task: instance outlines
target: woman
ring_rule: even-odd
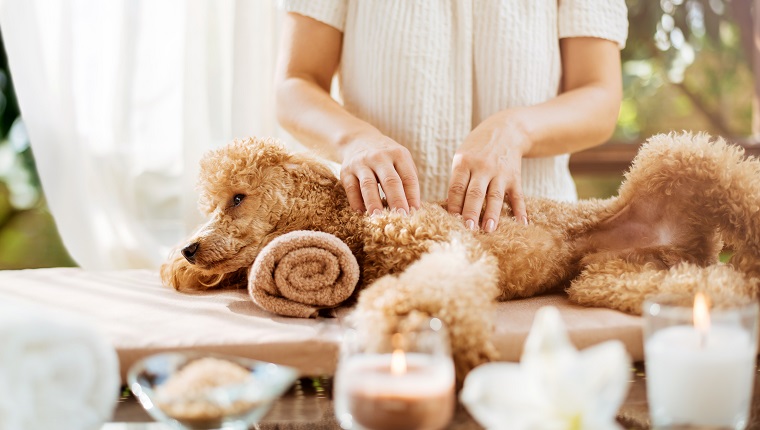
[[[383,189],[390,207],[403,213],[419,206],[421,201],[446,198],[448,211],[461,214],[467,227],[491,232],[497,227],[503,202],[508,200],[517,221],[528,224],[523,194],[575,201],[576,192],[568,167],[569,154],[605,142],[614,130],[622,95],[619,51],[628,37],[625,0],[515,0],[493,1],[471,0],[284,0],[286,12],[277,77],[277,115],[282,126],[298,140],[341,163],[340,177],[352,208],[373,214],[383,208],[377,184]],[[341,105],[329,96],[336,71],[340,77]]]

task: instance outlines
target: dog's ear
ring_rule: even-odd
[[[253,138],[246,141],[247,145],[252,145],[256,152],[256,158],[260,164],[270,166],[280,166],[288,172],[320,184],[327,186],[334,184],[337,179],[336,175],[324,162],[313,156],[307,153],[291,153],[278,141],[272,138],[264,139],[259,139]]]
[[[300,176],[306,176],[310,180],[315,181],[321,185],[329,186],[335,183],[337,178],[334,172],[324,163],[312,156],[301,153],[290,154],[282,165],[285,170]]]
[[[249,138],[243,141],[242,142],[253,155],[258,164],[262,166],[269,166],[282,165],[287,160],[290,155],[285,147],[280,142],[273,138],[257,138]]]
[[[272,138],[261,139],[257,138],[249,138],[245,140],[233,142],[232,146],[237,145],[241,145],[245,147],[247,152],[255,154],[251,157],[255,159],[257,164],[263,167],[274,166],[280,166],[289,172],[294,173],[300,172],[303,173],[309,172],[316,175],[317,179],[326,179],[332,182],[336,179],[335,173],[324,163],[318,159],[305,153],[292,153],[285,148],[280,142]]]

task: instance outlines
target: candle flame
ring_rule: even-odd
[[[396,375],[400,375],[406,373],[407,369],[407,365],[405,355],[403,350],[397,349],[393,351],[391,359],[391,374]]]
[[[709,303],[705,295],[701,292],[696,294],[694,302],[693,315],[693,321],[695,328],[704,334],[709,331],[710,325]]]

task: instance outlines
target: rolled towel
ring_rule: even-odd
[[[0,429],[40,430],[45,429],[88,430],[98,429],[110,418],[119,397],[120,382],[118,360],[114,349],[94,330],[76,319],[57,311],[19,302],[6,302],[0,303],[0,393]]]
[[[249,294],[254,302],[263,309],[280,315],[306,318],[317,317],[319,309],[337,307],[352,295],[359,279],[360,271],[356,259],[346,244],[334,235],[317,231],[293,231],[277,238],[268,244],[256,258],[249,276]]]

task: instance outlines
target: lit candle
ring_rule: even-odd
[[[344,368],[341,377],[346,379],[351,385],[347,389],[347,408],[356,423],[365,428],[374,430],[393,429],[401,430],[434,429],[442,429],[448,424],[452,417],[455,402],[453,369],[443,363],[434,363],[429,355],[414,353],[405,353],[398,350],[390,354],[356,356],[351,358]]]
[[[391,353],[359,353],[344,358],[340,362],[335,377],[336,401],[336,414],[343,429],[399,430],[436,430],[445,428],[452,418],[455,404],[455,380],[453,363],[450,356],[423,352],[409,352],[397,347]]]
[[[739,310],[720,310],[721,318],[710,321],[711,313],[705,296],[700,293],[695,298],[692,313],[692,323],[678,319],[675,313],[665,309],[670,305],[651,302],[645,305],[648,335],[645,345],[645,354],[649,408],[654,426],[695,425],[743,428],[748,418],[753,384],[756,350],[756,339],[755,328],[758,304],[753,304],[753,321],[748,328],[742,326]]]

